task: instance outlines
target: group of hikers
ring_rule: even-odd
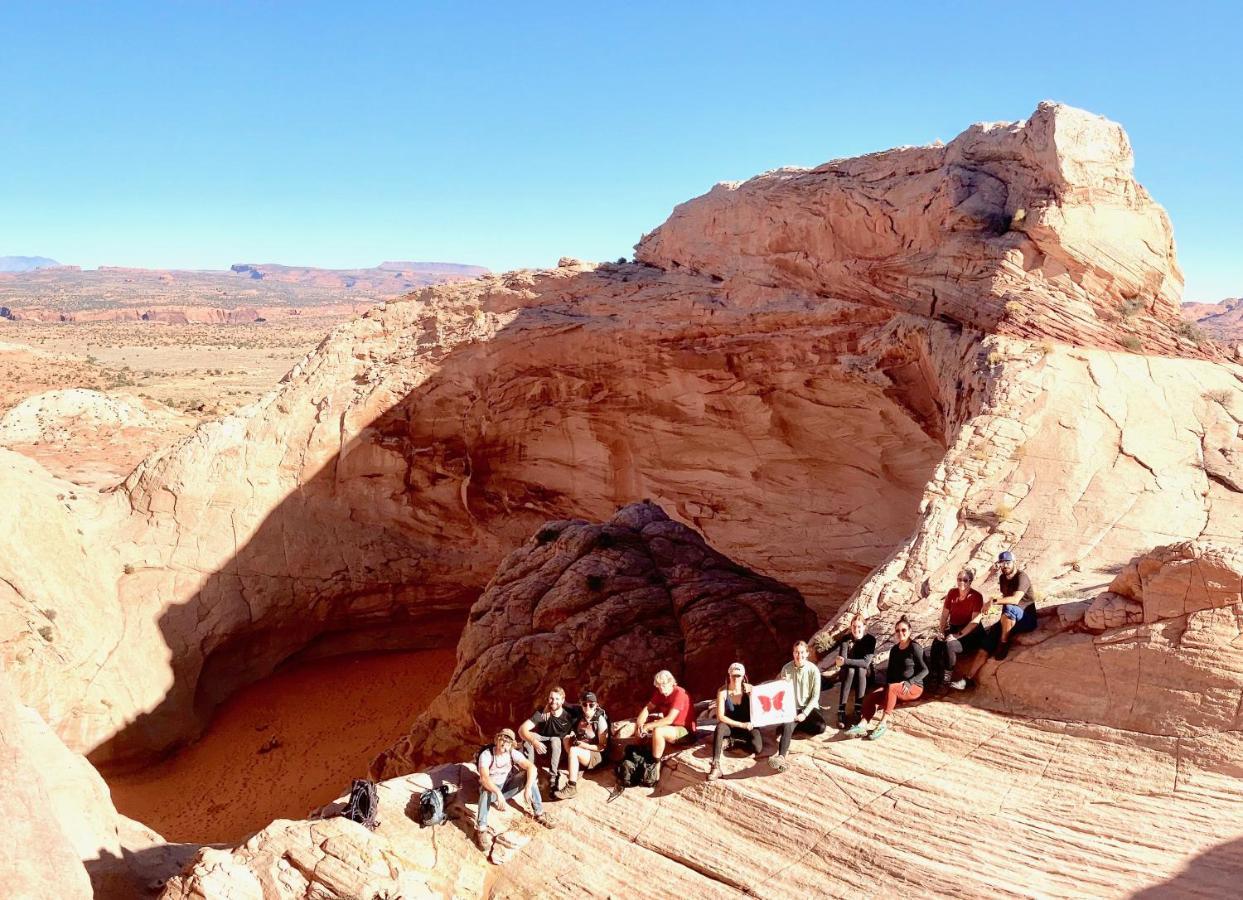
[[[826,655],[813,662],[806,641],[798,641],[777,678],[792,684],[794,719],[777,726],[777,750],[767,759],[772,770],[785,772],[792,735],[820,735],[830,728],[819,707],[821,693],[838,687],[837,726],[848,738],[880,739],[888,729],[888,718],[899,704],[917,700],[932,686],[961,690],[971,687],[986,658],[1005,659],[1014,636],[1037,628],[1037,612],[1030,578],[1018,568],[1013,552],[1005,551],[998,558],[1000,599],[989,604],[973,586],[975,572],[964,568],[943,600],[937,636],[927,650],[913,638],[911,624],[905,616],[896,621],[883,682],[878,684],[873,665],[878,645],[863,616],[857,613]],[[603,764],[611,734],[607,716],[593,691],[583,691],[577,704],[567,704],[565,690],[555,686],[543,706],[523,722],[517,732],[503,727],[476,759],[481,786],[475,832],[479,846],[488,853],[494,834],[487,824],[490,809],[504,808],[507,801],[524,791],[536,822],[548,828],[554,827],[543,808],[536,765],[546,760],[552,794],[559,801],[575,797],[580,774]],[[696,736],[696,719],[692,699],[670,671],[662,670],[654,676],[654,691],[636,717],[634,739],[650,744],[650,758],[658,768],[668,746],[682,745]],[[721,757],[727,746],[742,747],[759,758],[765,742],[760,728],[752,726],[751,687],[743,662],[729,664],[725,683],[717,693],[714,706],[716,722],[708,781],[721,778]],[[977,654],[965,676],[953,679],[958,658],[965,654]],[[995,624],[986,626],[983,621],[998,604],[1002,610]],[[567,771],[562,782],[561,761],[564,756]]]

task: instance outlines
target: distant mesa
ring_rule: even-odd
[[[1185,318],[1198,324],[1214,339],[1227,343],[1243,342],[1243,297],[1225,299],[1215,303],[1186,302],[1181,305],[1181,313]]]
[[[0,272],[8,273],[33,271],[39,269],[61,267],[61,263],[53,259],[39,256],[0,256]]]

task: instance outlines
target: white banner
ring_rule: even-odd
[[[762,727],[790,722],[795,719],[794,684],[784,679],[766,682],[752,687],[750,707],[752,727]]]

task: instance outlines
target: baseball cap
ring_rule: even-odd
[[[597,703],[597,698],[595,692],[587,691],[582,693],[580,700],[585,703]]]
[[[746,674],[745,667],[741,662],[733,662],[728,668],[728,674],[736,674],[745,675]]]
[[[1015,557],[1012,551],[1007,550],[1000,553],[998,560],[1000,562],[1011,562],[1015,561]]]
[[[513,730],[509,728],[504,728],[496,733],[495,739],[499,739],[504,738],[516,743],[516,736]]]

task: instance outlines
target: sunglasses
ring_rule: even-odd
[[[593,707],[598,705],[598,701],[582,701],[582,705],[586,707]]]

